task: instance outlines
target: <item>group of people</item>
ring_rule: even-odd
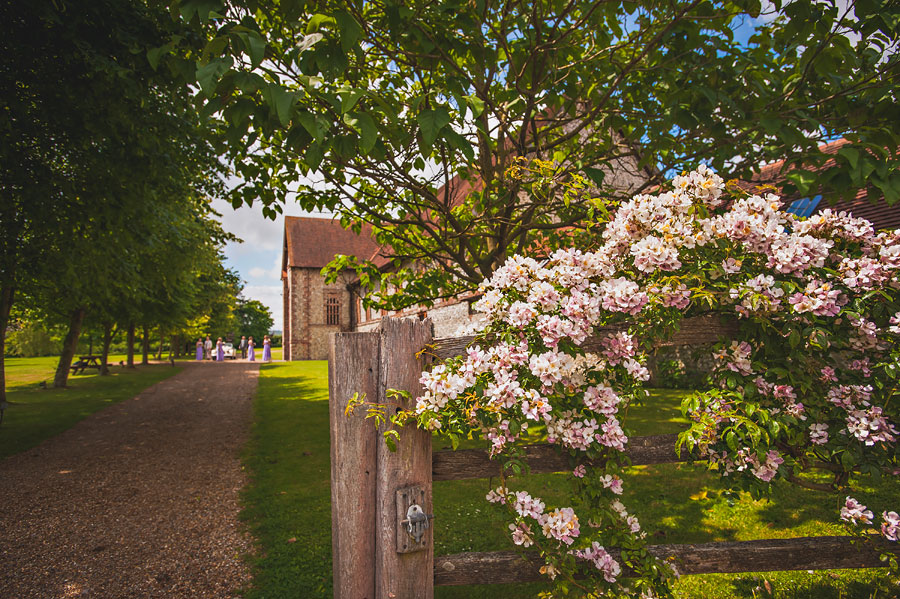
[[[225,361],[225,353],[224,342],[220,336],[215,343],[215,357],[213,357],[213,342],[208,334],[206,340],[198,339],[196,346],[196,360],[201,361],[205,359],[210,360],[220,361]],[[256,360],[256,344],[252,336],[248,337],[242,335],[238,348],[241,352],[241,358],[252,362]],[[271,340],[269,335],[265,335],[263,340],[262,355],[262,362],[271,362]]]

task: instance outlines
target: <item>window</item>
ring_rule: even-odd
[[[786,211],[800,217],[809,217],[817,207],[822,198],[821,194],[811,198],[804,198],[793,201]]]
[[[326,325],[340,325],[340,303],[338,298],[333,296],[325,298],[325,305]]]

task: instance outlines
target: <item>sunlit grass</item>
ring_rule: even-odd
[[[332,596],[329,432],[327,362],[303,362],[272,363],[261,367],[259,387],[254,404],[254,423],[251,438],[245,450],[244,461],[251,480],[243,496],[243,517],[258,542],[256,555],[250,558],[254,572],[254,584],[246,593],[245,597],[265,599]]]

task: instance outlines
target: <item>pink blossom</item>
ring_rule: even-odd
[[[841,508],[840,515],[841,519],[856,524],[861,521],[866,524],[871,524],[873,513],[853,498],[847,496],[844,507]]]
[[[597,385],[588,387],[585,391],[584,396],[584,404],[591,410],[609,416],[614,415],[618,410],[618,406],[620,399],[613,389],[607,385],[601,383]]]
[[[573,471],[573,476],[577,477],[578,478],[584,478],[584,477],[586,473],[586,469],[584,464],[579,464]]]
[[[624,451],[624,447],[628,440],[621,428],[618,421],[615,417],[611,416],[601,426],[603,433],[596,435],[596,441],[602,445],[616,449],[620,451]]]
[[[795,312],[800,313],[810,312],[818,316],[837,316],[842,306],[848,302],[847,296],[827,282],[821,282],[817,280],[812,280],[807,285],[803,293],[794,293],[789,300],[793,307]]]
[[[881,534],[888,540],[896,542],[900,540],[900,517],[897,512],[891,511],[890,512],[884,511],[882,514],[883,522],[881,526]]]
[[[821,380],[828,382],[837,382],[838,380],[834,368],[828,367],[823,367],[820,372],[821,372]]]
[[[533,534],[529,525],[523,522],[516,524],[510,524],[509,528],[512,532],[512,539],[515,544],[524,547],[530,547],[533,543]]]
[[[601,353],[608,360],[610,365],[616,366],[622,359],[634,356],[636,351],[635,343],[632,336],[625,332],[619,332],[617,333],[608,335],[602,339],[601,344],[604,348]]]
[[[896,440],[897,430],[883,415],[883,409],[878,406],[871,406],[865,410],[851,410],[847,416],[847,430],[856,438],[868,446],[883,442],[892,443]]]
[[[604,487],[610,489],[610,491],[617,495],[621,495],[623,491],[622,480],[617,476],[608,474],[601,477],[600,480]]]
[[[728,258],[720,264],[726,274],[733,274],[741,271],[742,260],[737,260],[733,258]]]
[[[750,462],[753,467],[752,472],[756,477],[765,482],[771,481],[777,473],[778,467],[784,461],[780,456],[778,452],[774,450],[770,450],[762,461],[759,459],[758,455],[753,457]]]
[[[593,541],[590,547],[583,550],[576,550],[571,553],[577,557],[592,562],[596,568],[600,571],[607,582],[614,583],[621,572],[621,567],[598,542]]]
[[[809,433],[810,442],[818,445],[822,445],[828,442],[828,425],[825,423],[815,423],[810,426]]]
[[[544,512],[545,505],[540,499],[534,498],[528,493],[524,491],[515,492],[515,500],[513,504],[513,508],[521,517],[530,517],[538,520]]]
[[[599,285],[601,294],[603,308],[612,312],[621,312],[633,315],[638,314],[649,299],[646,293],[641,290],[637,283],[621,277],[604,281]]]
[[[554,510],[541,515],[538,521],[542,528],[543,534],[548,538],[552,538],[560,541],[570,546],[580,534],[579,522],[577,516],[572,508],[566,507]]]
[[[519,301],[512,304],[509,308],[506,320],[510,325],[521,328],[527,326],[536,315],[537,312],[531,304]]]

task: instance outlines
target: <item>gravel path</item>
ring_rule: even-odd
[[[144,391],[141,395],[97,412],[66,432],[26,452],[0,462],[0,599],[110,598],[229,598],[251,580],[242,558],[252,547],[237,521],[239,493],[245,481],[238,454],[248,434],[252,401],[258,378],[258,365],[241,362],[229,364],[189,364],[182,372]]]

